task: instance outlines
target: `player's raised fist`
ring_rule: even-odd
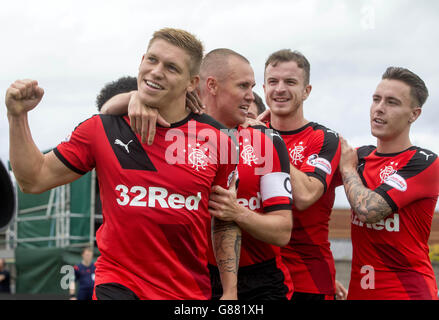
[[[18,80],[11,84],[6,93],[5,101],[9,115],[17,116],[26,113],[36,107],[41,100],[44,94],[44,90],[38,86],[38,82],[35,80],[26,79],[24,80]]]

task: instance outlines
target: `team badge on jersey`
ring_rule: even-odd
[[[391,165],[387,166],[383,167],[385,168],[380,169],[380,175],[381,183],[384,183],[387,178],[393,174],[397,172],[396,171],[393,167],[394,163],[392,161]]]
[[[294,145],[294,148],[289,148],[289,153],[291,161],[293,165],[298,165],[298,162],[303,162],[304,157],[303,153],[306,148],[306,145],[304,148],[303,143],[304,142],[300,142],[299,145]]]
[[[196,147],[192,147],[189,143],[188,148],[189,152],[188,156],[188,160],[189,162],[196,171],[200,171],[200,168],[204,170],[206,170],[206,168],[205,168],[208,164],[208,158],[205,153],[200,147],[200,143],[197,143]]]
[[[249,145],[246,145],[243,149],[240,155],[244,162],[244,164],[246,164],[250,166],[252,165],[252,162],[256,164],[256,162],[258,159],[255,154],[255,152],[253,146]]]
[[[382,169],[380,171],[380,175],[381,183],[384,183],[392,187],[397,190],[404,192],[407,190],[407,184],[406,180],[397,173],[397,169],[396,171],[393,166],[397,167],[398,163],[394,163],[392,162],[390,166],[386,166]]]

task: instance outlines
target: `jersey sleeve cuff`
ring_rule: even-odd
[[[390,196],[383,190],[379,188],[378,188],[374,190],[374,191],[384,198],[384,199],[391,208],[392,209],[392,213],[394,213],[398,211],[398,207]]]
[[[292,202],[291,200],[289,204],[282,204],[274,205],[266,207],[265,206],[263,210],[265,214],[266,213],[281,210],[292,210]]]
[[[83,175],[87,173],[87,172],[80,170],[71,164],[59,151],[56,147],[53,150],[54,153],[61,162],[67,167],[76,173]]]
[[[324,192],[322,193],[325,193],[327,189],[327,183],[325,179],[318,174],[314,172],[303,172],[308,176],[313,177],[318,179],[322,183],[324,187]]]

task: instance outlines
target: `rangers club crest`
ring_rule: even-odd
[[[240,154],[242,159],[243,159],[244,163],[250,166],[252,165],[252,162],[256,164],[257,159],[258,160],[255,154],[254,148],[250,145],[246,145]]]
[[[297,165],[299,161],[300,162],[304,162],[303,161],[305,157],[303,154],[303,153],[306,148],[306,145],[304,148],[303,143],[304,142],[300,142],[299,145],[294,145],[294,148],[289,148],[289,154],[293,165]]]
[[[384,183],[388,177],[397,172],[396,171],[393,167],[394,163],[393,161],[391,164],[391,165],[383,167],[385,168],[380,169],[380,175],[381,183]]]
[[[202,149],[199,148],[200,144],[198,142],[196,148],[192,148],[191,145],[188,145],[189,152],[188,156],[188,160],[191,165],[192,163],[192,168],[193,168],[197,171],[201,169],[206,170],[205,166],[206,167],[208,163],[207,158],[208,160],[208,158]]]
[[[398,163],[391,162],[389,166],[385,166],[384,168],[380,170],[380,173],[381,183],[384,183],[393,188],[402,192],[406,191],[408,187],[407,182],[402,176],[398,174],[394,167],[398,166]]]

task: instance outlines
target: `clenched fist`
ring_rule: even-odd
[[[11,84],[11,86],[7,89],[5,101],[9,115],[14,116],[19,116],[28,112],[37,106],[41,100],[44,94],[44,90],[38,86],[38,82],[35,80],[26,79],[24,80],[18,80]]]

